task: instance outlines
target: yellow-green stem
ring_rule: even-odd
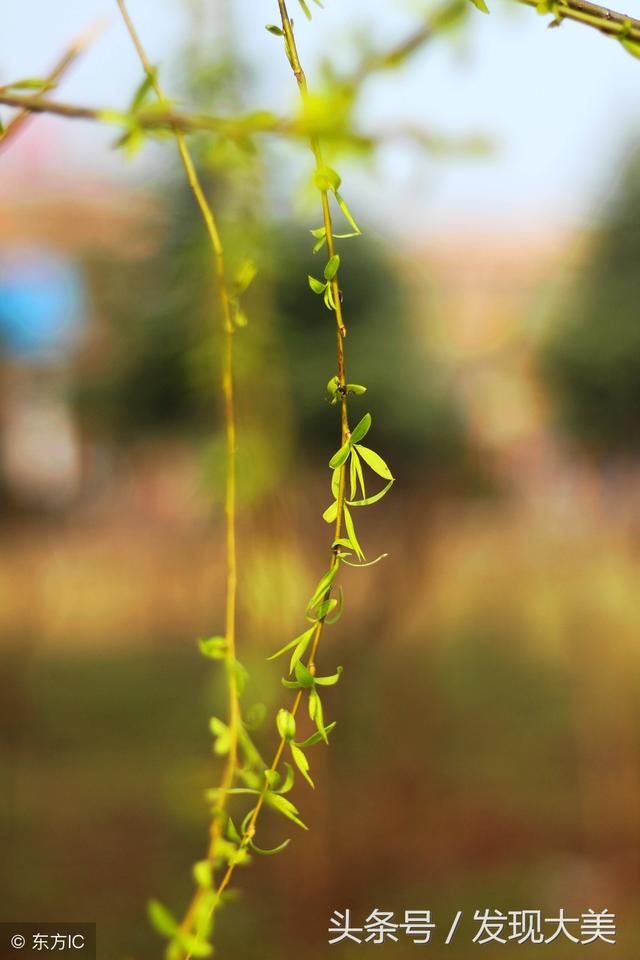
[[[236,667],[236,624],[237,570],[236,529],[236,428],[234,398],[233,359],[233,342],[234,330],[230,296],[226,275],[225,256],[220,234],[214,214],[205,194],[183,132],[175,128],[174,135],[188,184],[194,196],[205,224],[213,252],[218,291],[222,312],[224,331],[224,350],[222,379],[227,461],[225,494],[226,546],[226,571],[227,577],[225,611],[226,666],[229,706],[229,748],[220,783],[220,801],[211,823],[207,858],[214,863],[228,790],[233,785],[238,765],[238,744],[241,719]],[[168,103],[143,47],[124,0],[116,0],[126,27],[145,71],[162,106],[168,110]],[[182,923],[183,929],[189,930],[192,922],[192,908],[190,907]]]

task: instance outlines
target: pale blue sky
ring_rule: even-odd
[[[640,128],[640,64],[613,42],[573,23],[549,32],[543,18],[514,4],[495,5],[491,17],[477,15],[464,42],[441,42],[425,51],[407,69],[382,82],[372,81],[367,91],[363,114],[372,126],[405,119],[437,131],[461,134],[476,132],[494,136],[498,153],[491,159],[423,163],[399,149],[385,151],[368,175],[351,174],[350,189],[358,204],[399,224],[408,217],[408,229],[466,221],[483,224],[576,221],[588,216],[604,192],[616,183],[618,162],[635,129]],[[98,16],[108,20],[105,32],[60,91],[64,98],[94,105],[123,105],[139,79],[139,67],[118,18],[115,0],[26,0],[6,5],[0,17],[0,82],[19,75],[41,75],[72,38]],[[387,41],[411,25],[416,0],[371,3],[367,0],[327,0],[310,25],[297,16],[299,43],[311,80],[319,51],[331,51],[339,58],[348,46],[345,30],[358,27]],[[277,40],[263,29],[264,23],[276,20],[276,0],[233,0],[235,26],[242,28],[247,51],[262,79],[258,102],[277,107],[294,102],[295,91]],[[130,9],[154,61],[168,61],[186,25],[175,0],[130,0]],[[68,144],[78,165],[115,171],[122,160],[106,149],[113,136],[77,125]],[[127,171],[136,174],[169,147],[152,148]],[[229,3],[201,0],[204,7],[229,7]]]

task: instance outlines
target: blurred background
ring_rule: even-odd
[[[373,946],[327,945],[329,915],[348,906],[360,922],[373,910],[431,909],[438,928],[427,950],[438,957],[455,911],[465,915],[447,957],[473,957],[474,910],[613,911],[618,916],[618,943],[585,946],[588,956],[633,960],[640,951],[640,680],[638,578],[640,571],[640,243],[639,64],[616,44],[569,23],[550,33],[535,12],[506,4],[437,37],[400,70],[367,79],[356,108],[359,127],[379,133],[401,123],[428,132],[431,150],[400,140],[364,156],[343,149],[335,161],[364,236],[342,243],[349,378],[370,388],[353,409],[374,414],[372,441],[398,477],[392,495],[365,513],[361,537],[368,556],[390,553],[383,564],[345,573],[346,611],[323,645],[322,666],[345,665],[344,678],[326,700],[337,727],[331,750],[314,749],[317,792],[298,787],[295,799],[312,828],[275,859],[261,859],[239,877],[240,901],[221,913],[219,957],[350,959]],[[195,638],[222,630],[224,584],[218,327],[203,230],[169,140],[145,144],[133,157],[114,147],[118,131],[39,117],[0,150],[0,569],[2,920],[96,920],[100,958],[152,958],[162,949],[144,917],[150,895],[180,911],[191,891],[190,864],[201,856],[208,826],[204,792],[217,778],[206,721],[225,707],[218,669],[200,657]],[[208,138],[194,144],[232,255],[253,255],[260,272],[246,299],[249,327],[236,336],[240,439],[240,629],[242,656],[251,673],[246,703],[281,704],[280,667],[264,658],[301,630],[303,607],[326,561],[328,470],[338,427],[324,388],[334,369],[331,317],[307,288],[306,273],[320,273],[308,230],[319,223],[305,147],[260,141],[251,150]],[[262,28],[276,17],[275,3],[131,0],[131,12],[168,91],[184,105],[209,110],[294,109],[296,93],[279,41]],[[34,1],[3,11],[0,83],[47,73],[72,40],[97,17],[106,17],[102,32],[54,93],[59,100],[124,108],[140,80],[139,66],[110,0]],[[382,48],[414,29],[425,9],[416,3],[327,2],[311,23],[295,17],[311,84],[354,69],[366,50]],[[264,843],[280,840],[289,823],[265,819]],[[403,941],[375,948],[401,958],[421,949]],[[543,949],[553,959],[580,949],[561,939]],[[535,946],[510,943],[499,951],[526,960]],[[259,737],[267,752],[275,736],[270,723]]]

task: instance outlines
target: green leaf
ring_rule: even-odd
[[[624,49],[629,53],[636,58],[640,58],[640,42],[631,39],[625,36],[620,36],[619,40]]]
[[[257,273],[257,268],[254,261],[247,258],[240,265],[236,271],[233,280],[233,284],[236,295],[240,295],[246,291],[254,279]]]
[[[199,887],[207,889],[211,888],[213,883],[213,863],[209,860],[201,860],[194,864],[192,869],[195,882]]]
[[[366,559],[358,541],[352,517],[350,512],[345,505],[342,512],[344,517],[346,530],[350,541],[357,556],[361,559]]]
[[[313,609],[325,596],[337,574],[337,566],[334,565],[322,576],[307,606],[307,610]]]
[[[339,680],[341,676],[343,671],[343,667],[339,666],[337,669],[335,674],[324,677],[314,677],[314,683],[324,686],[331,686],[336,684]]]
[[[335,470],[344,464],[348,458],[351,451],[351,440],[348,440],[333,456],[329,462],[329,467]]]
[[[282,796],[271,791],[265,792],[265,803],[282,814],[304,830],[308,830],[308,828],[299,817],[299,812],[292,802]]]
[[[305,641],[308,643],[315,628],[311,627],[303,633],[293,639],[275,653],[266,659],[270,661],[275,659],[284,653],[297,646],[301,643]]]
[[[331,491],[335,499],[337,500],[339,496],[340,481],[341,471],[339,467],[333,470],[331,485]]]
[[[329,613],[336,609],[338,602],[336,598],[328,598],[319,604],[315,611],[315,615],[314,620],[317,622],[326,619]]]
[[[384,488],[374,495],[358,500],[351,500],[345,501],[351,506],[368,506],[382,499],[390,489],[394,482],[393,477],[385,486]]]
[[[332,311],[336,309],[334,296],[333,295],[333,291],[331,283],[327,282],[324,292],[324,301],[326,308]]]
[[[284,850],[291,843],[290,839],[287,839],[275,847],[270,849],[259,848],[251,839],[249,843],[252,850],[259,855],[268,856],[276,855]]]
[[[191,934],[187,934],[180,930],[175,933],[175,938],[179,943],[184,953],[190,957],[200,958],[209,957],[213,952],[212,946],[200,938]]]
[[[352,227],[355,236],[361,235],[361,231],[354,219],[343,197],[338,193],[336,188],[335,194],[336,200],[344,216]]]
[[[242,838],[239,832],[236,827],[234,822],[230,816],[228,816],[226,828],[226,834],[229,839],[234,843],[239,844],[242,842]]]
[[[359,463],[359,459],[355,450],[352,450],[350,462],[350,495],[351,501],[355,497],[357,486],[357,463]],[[337,515],[337,503],[336,505],[336,517]]]
[[[218,755],[226,755],[229,751],[231,744],[231,731],[227,724],[215,717],[211,717],[209,723],[211,732],[215,738],[214,747],[214,753]]]
[[[334,375],[328,382],[326,387],[327,393],[331,398],[335,398],[338,392],[339,384],[339,380],[338,376]]]
[[[274,35],[280,36],[284,36],[284,31],[278,26],[274,24],[265,24],[265,29],[269,32]]]
[[[283,740],[290,741],[295,739],[296,729],[296,723],[295,718],[291,712],[282,707],[278,712],[276,719],[276,723],[278,732]]]
[[[367,391],[367,387],[359,384],[353,384],[349,383],[351,384],[347,384],[347,392],[356,395],[362,395]]]
[[[371,416],[368,412],[359,422],[351,433],[350,440],[351,444],[355,444],[365,437],[371,428],[372,420]]]
[[[328,738],[325,726],[324,727],[323,709],[321,700],[317,691],[314,686],[309,692],[309,701],[308,706],[310,719],[315,722],[318,731],[325,742],[328,743]]]
[[[326,228],[323,226],[318,228],[310,230],[310,232],[314,238],[318,239],[326,237]]]
[[[156,77],[158,71],[154,68],[146,74],[135,92],[130,105],[130,112],[134,113],[140,109],[149,95],[153,91],[153,87]]]
[[[224,659],[228,651],[226,638],[219,636],[213,636],[215,637],[201,638],[198,641],[200,652],[205,656],[212,659],[219,660]]]
[[[295,666],[295,675],[301,687],[308,689],[312,688],[314,683],[314,677],[300,660]]]
[[[5,91],[35,90],[42,91],[49,89],[52,85],[48,79],[28,77],[12,82],[4,87]]]
[[[178,921],[173,916],[167,908],[157,900],[150,900],[147,905],[147,911],[150,922],[154,929],[161,935],[165,937],[173,937],[179,927]]]
[[[336,623],[341,617],[344,604],[344,593],[341,585],[338,589],[338,598],[332,598],[331,603],[334,605],[329,608],[324,615],[325,622],[329,625]]]
[[[331,191],[336,192],[341,183],[341,179],[338,173],[333,169],[327,166],[324,166],[314,172],[314,182],[316,187],[323,192]]]
[[[340,256],[337,254],[333,254],[327,263],[324,270],[324,276],[327,281],[332,281],[335,277],[338,271],[340,264]]]
[[[384,479],[390,480],[394,479],[389,468],[383,459],[374,451],[364,446],[357,444],[357,451],[372,470]]]
[[[310,275],[308,275],[308,282],[311,289],[315,294],[320,295],[325,292],[326,284],[323,283]]]
[[[311,12],[305,0],[298,0],[300,6],[308,20],[311,20],[312,18]]]
[[[292,766],[286,762],[284,763],[285,769],[285,777],[283,782],[276,792],[281,795],[290,792],[294,784],[295,778],[294,772]]]
[[[307,748],[321,742],[325,742],[325,738],[318,731],[305,740],[296,744],[298,747]],[[328,735],[336,727],[336,721],[334,721],[325,727],[325,733]]]
[[[328,523],[332,523],[336,520],[337,516],[337,512],[338,504],[336,500],[325,510],[322,516],[324,520]]]
[[[305,778],[312,788],[316,788],[309,773],[309,761],[301,748],[295,743],[291,742],[289,745],[293,759],[298,769],[304,778]]]
[[[490,12],[488,7],[484,0],[470,0],[471,3],[480,11],[488,15]]]

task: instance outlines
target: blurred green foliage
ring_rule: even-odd
[[[542,373],[551,390],[560,424],[564,430],[590,452],[599,456],[635,456],[640,450],[640,324],[638,316],[640,241],[640,154],[636,152],[605,215],[592,254],[574,283],[567,302],[563,303],[540,358]]]

